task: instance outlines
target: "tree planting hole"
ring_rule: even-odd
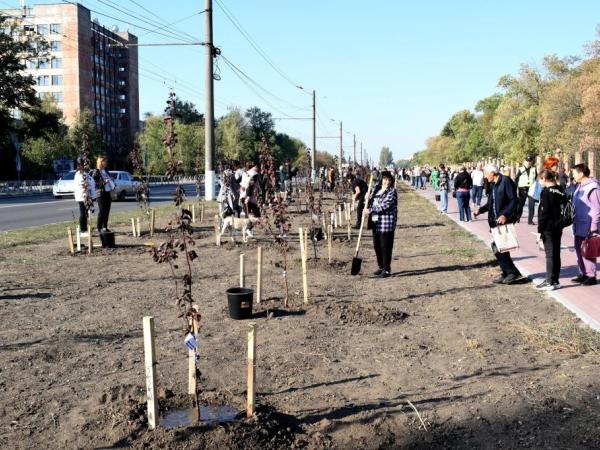
[[[224,406],[201,406],[201,424],[209,424],[231,422],[235,420],[238,416],[238,410],[230,406],[226,405]],[[161,427],[168,428],[187,427],[192,425],[196,425],[195,418],[196,413],[195,408],[186,408],[173,410],[164,415],[159,422]]]

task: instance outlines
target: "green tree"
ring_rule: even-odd
[[[204,119],[203,114],[199,113],[194,104],[188,101],[183,101],[177,97],[175,101],[175,109],[173,114],[177,122],[185,124],[199,123],[203,123]]]
[[[384,168],[392,164],[393,164],[393,155],[389,147],[383,146],[380,152],[379,161],[379,166],[383,168]]]
[[[69,129],[69,141],[78,154],[82,149],[84,136],[87,136],[90,154],[90,158],[93,159],[102,154],[104,147],[104,142],[101,134],[97,127],[92,114],[88,108],[78,113],[73,124]]]

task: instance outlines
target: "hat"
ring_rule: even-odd
[[[528,155],[525,157],[525,161],[529,162],[533,162],[534,161],[534,157],[530,155]]]

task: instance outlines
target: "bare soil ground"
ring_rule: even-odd
[[[0,256],[0,447],[14,449],[49,448],[366,448],[600,448],[600,357],[593,346],[569,345],[569,339],[595,339],[595,335],[545,336],[546,324],[568,324],[571,330],[584,330],[562,306],[525,285],[495,286],[490,281],[498,273],[489,250],[405,187],[400,187],[399,221],[394,250],[393,277],[381,280],[368,276],[376,268],[370,238],[364,239],[362,276],[351,277],[349,273],[356,236],[348,243],[345,229],[337,231],[333,264],[327,264],[326,244],[320,243],[319,260],[309,260],[310,304],[302,305],[300,261],[297,235],[291,243],[289,276],[292,305],[284,309],[281,258],[275,247],[264,240],[264,302],[255,308],[258,327],[257,416],[228,423],[146,431],[142,316],[155,316],[161,412],[187,406],[187,355],[167,267],[153,263],[142,242],[124,234],[117,236],[118,249],[95,251],[93,255],[69,255],[64,240],[7,249]],[[199,259],[194,262],[195,296],[201,311],[202,404],[235,406],[242,413],[245,404],[246,344],[247,322],[229,319],[225,290],[238,284],[238,254],[245,252],[248,284],[254,285],[256,239],[247,244],[215,246],[211,224],[198,225]],[[294,230],[307,215],[293,214]]]

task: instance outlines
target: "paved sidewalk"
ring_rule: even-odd
[[[576,256],[573,244],[574,240],[571,228],[564,229],[561,245],[562,250],[561,254],[562,264],[560,283],[562,287],[558,290],[547,293],[574,313],[586,323],[596,330],[600,331],[600,285],[584,287],[569,281],[578,274]],[[545,253],[537,246],[535,235],[537,227],[522,222],[516,225],[520,248],[511,254],[516,265],[523,274],[528,276],[536,284],[545,278]],[[481,216],[474,221],[466,223],[459,221],[458,209],[456,200],[449,195],[448,216],[457,223],[486,243],[491,245],[491,237],[487,221],[487,214]],[[439,203],[435,201],[435,192],[429,187],[425,190],[421,190],[417,192],[439,207]],[[524,218],[527,214],[527,208],[525,208]],[[486,201],[485,196],[481,204]]]

